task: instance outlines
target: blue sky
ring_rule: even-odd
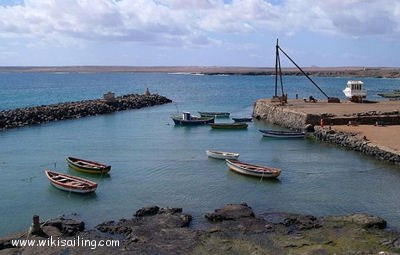
[[[262,67],[274,65],[276,37],[280,39],[280,46],[302,66],[400,66],[400,1],[395,0],[206,0],[0,0],[0,66],[32,66],[109,65],[148,66],[253,66]],[[283,57],[283,66],[292,66]]]

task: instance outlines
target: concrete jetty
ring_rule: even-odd
[[[382,160],[400,164],[400,139],[398,135],[389,135],[400,132],[400,101],[387,101],[371,103],[354,103],[350,102],[336,103],[327,103],[326,101],[316,102],[306,102],[303,100],[289,100],[287,104],[283,105],[279,103],[273,102],[269,99],[260,99],[255,102],[253,110],[253,117],[274,124],[293,129],[302,129],[308,124],[316,126],[314,136],[319,140],[335,144],[370,155]],[[391,127],[384,130],[385,126]]]
[[[30,125],[39,124],[54,121],[69,119],[75,119],[83,117],[109,113],[131,109],[137,109],[151,106],[164,104],[172,102],[169,98],[155,94],[147,94],[143,95],[135,94],[131,94],[115,97],[114,94],[109,92],[105,94],[103,98],[99,99],[73,102],[67,102],[55,104],[38,106],[33,107],[19,108],[11,110],[6,110],[0,111],[0,130],[3,130]]]

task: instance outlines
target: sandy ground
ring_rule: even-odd
[[[306,103],[301,100],[290,100],[288,103],[288,107],[294,110],[312,114],[330,113],[339,116],[343,116],[344,114],[348,114],[372,111],[389,112],[397,110],[400,111],[400,101],[384,101],[376,103],[369,103],[363,104],[348,102],[343,102],[338,104],[334,103],[321,102],[313,103]],[[349,126],[338,125],[331,128],[339,131],[357,133],[362,136],[366,136],[367,139],[373,143],[383,148],[388,149],[397,153],[400,153],[400,125],[381,126],[367,125]]]
[[[345,126],[339,125],[341,126],[334,126],[332,127],[334,130],[346,132],[357,133],[362,136],[366,136],[367,139],[373,143],[379,146],[394,152],[396,153],[400,153],[400,125],[386,126],[361,125],[357,126],[349,126],[343,125]]]
[[[394,101],[383,101],[376,103],[365,103],[363,104],[346,101],[339,103],[328,103],[325,101],[315,103],[305,102],[302,100],[289,100],[286,106],[287,108],[306,113],[311,114],[317,114],[330,113],[335,115],[339,117],[345,114],[359,113],[364,112],[372,111],[389,112],[397,110],[400,111],[400,100]]]

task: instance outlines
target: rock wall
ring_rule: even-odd
[[[108,102],[102,99],[81,101],[77,102],[69,102],[31,107],[0,111],[0,130],[2,130],[47,122],[68,119],[73,119],[107,113],[130,109],[135,109],[168,103],[172,102],[170,99],[156,94],[149,95],[129,94],[118,97],[116,97],[114,101]]]
[[[353,150],[361,152],[367,155],[372,156],[381,160],[388,161],[396,164],[400,164],[400,155],[385,148],[381,148],[367,140],[365,138],[355,134],[351,134],[342,132],[338,132],[332,129],[327,128],[315,127],[314,136],[319,140],[335,144]]]
[[[304,128],[306,124],[315,124],[319,123],[321,116],[317,115],[308,114],[291,110],[287,108],[283,107],[278,104],[274,104],[269,102],[269,100],[259,100],[254,104],[253,111],[253,117],[259,119],[268,121],[270,123],[278,125],[289,128],[298,129]]]

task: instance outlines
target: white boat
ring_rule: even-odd
[[[361,99],[366,98],[367,94],[365,89],[364,88],[364,83],[361,81],[350,80],[347,82],[347,86],[343,91],[343,92],[347,98],[354,101],[358,99]]]
[[[45,170],[45,173],[52,185],[57,188],[64,191],[79,193],[87,193],[94,192],[98,186],[97,183],[91,181],[86,179],[73,176],[48,170]]]
[[[238,161],[236,160],[232,160],[226,159],[226,163],[229,169],[235,172],[245,175],[264,178],[276,178],[280,175],[281,171],[281,169],[271,167],[255,165]]]
[[[226,152],[222,151],[210,150],[206,150],[207,157],[208,156],[217,159],[237,159],[239,157],[239,153]]]

